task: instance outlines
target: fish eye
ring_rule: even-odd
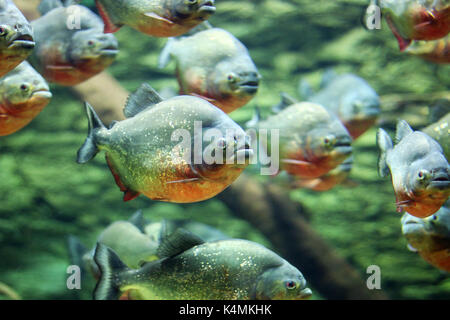
[[[433,221],[436,221],[437,220],[437,216],[435,215],[433,215],[432,218]]]
[[[23,91],[27,91],[29,88],[30,87],[26,84],[21,84],[20,89]]]
[[[235,75],[231,73],[232,74],[228,74],[227,78],[228,82],[233,83],[237,82],[236,81],[236,77]]]
[[[4,36],[7,35],[8,31],[6,27],[4,26],[0,26],[0,36]]]
[[[429,177],[429,172],[426,170],[420,170],[418,173],[418,179],[420,180],[424,180]]]
[[[90,40],[87,42],[88,46],[93,46],[94,45],[94,41]]]
[[[290,290],[295,289],[297,286],[296,282],[291,280],[285,282],[285,287]]]
[[[227,144],[225,139],[224,138],[220,138],[217,143],[217,146],[222,149],[225,150],[227,148]]]
[[[323,138],[323,145],[326,147],[330,147],[334,146],[335,142],[336,142],[336,138],[334,136],[330,135]]]

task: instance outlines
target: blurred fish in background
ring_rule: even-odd
[[[13,69],[29,56],[35,47],[35,42],[33,30],[30,24],[18,8],[17,8],[12,0],[0,0],[0,78]]]

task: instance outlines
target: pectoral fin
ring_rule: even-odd
[[[144,15],[151,18],[155,19],[159,21],[164,22],[170,25],[174,25],[174,22],[159,15],[153,12],[148,12],[150,13],[145,13]]]

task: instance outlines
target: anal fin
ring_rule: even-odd
[[[132,190],[125,186],[125,185],[121,180],[119,175],[115,169],[111,161],[109,160],[107,155],[106,154],[105,158],[108,165],[116,183],[120,190],[120,191],[124,192],[123,202],[124,201],[128,201],[132,200],[136,198],[140,195],[140,192],[139,192]]]

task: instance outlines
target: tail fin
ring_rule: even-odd
[[[99,268],[101,276],[98,282],[94,291],[94,300],[115,300],[119,298],[120,290],[115,281],[116,274],[129,269],[120,259],[115,252],[106,246],[98,242],[95,251],[94,260]]]
[[[377,144],[380,150],[380,153],[378,161],[378,168],[379,174],[382,178],[383,177],[387,176],[389,173],[389,169],[386,161],[387,157],[387,152],[393,148],[393,143],[391,139],[388,134],[384,130],[380,128],[377,133]]]
[[[79,267],[81,271],[81,276],[84,277],[86,269],[83,259],[83,257],[88,251],[88,249],[81,243],[77,237],[70,235],[69,235],[67,239],[67,243],[69,255],[69,258],[71,265],[75,265]]]
[[[77,163],[85,163],[95,157],[99,150],[98,149],[95,140],[95,134],[97,130],[102,128],[106,128],[98,116],[95,111],[89,103],[85,102],[85,106],[88,120],[88,135],[82,147],[78,150],[77,157]]]

